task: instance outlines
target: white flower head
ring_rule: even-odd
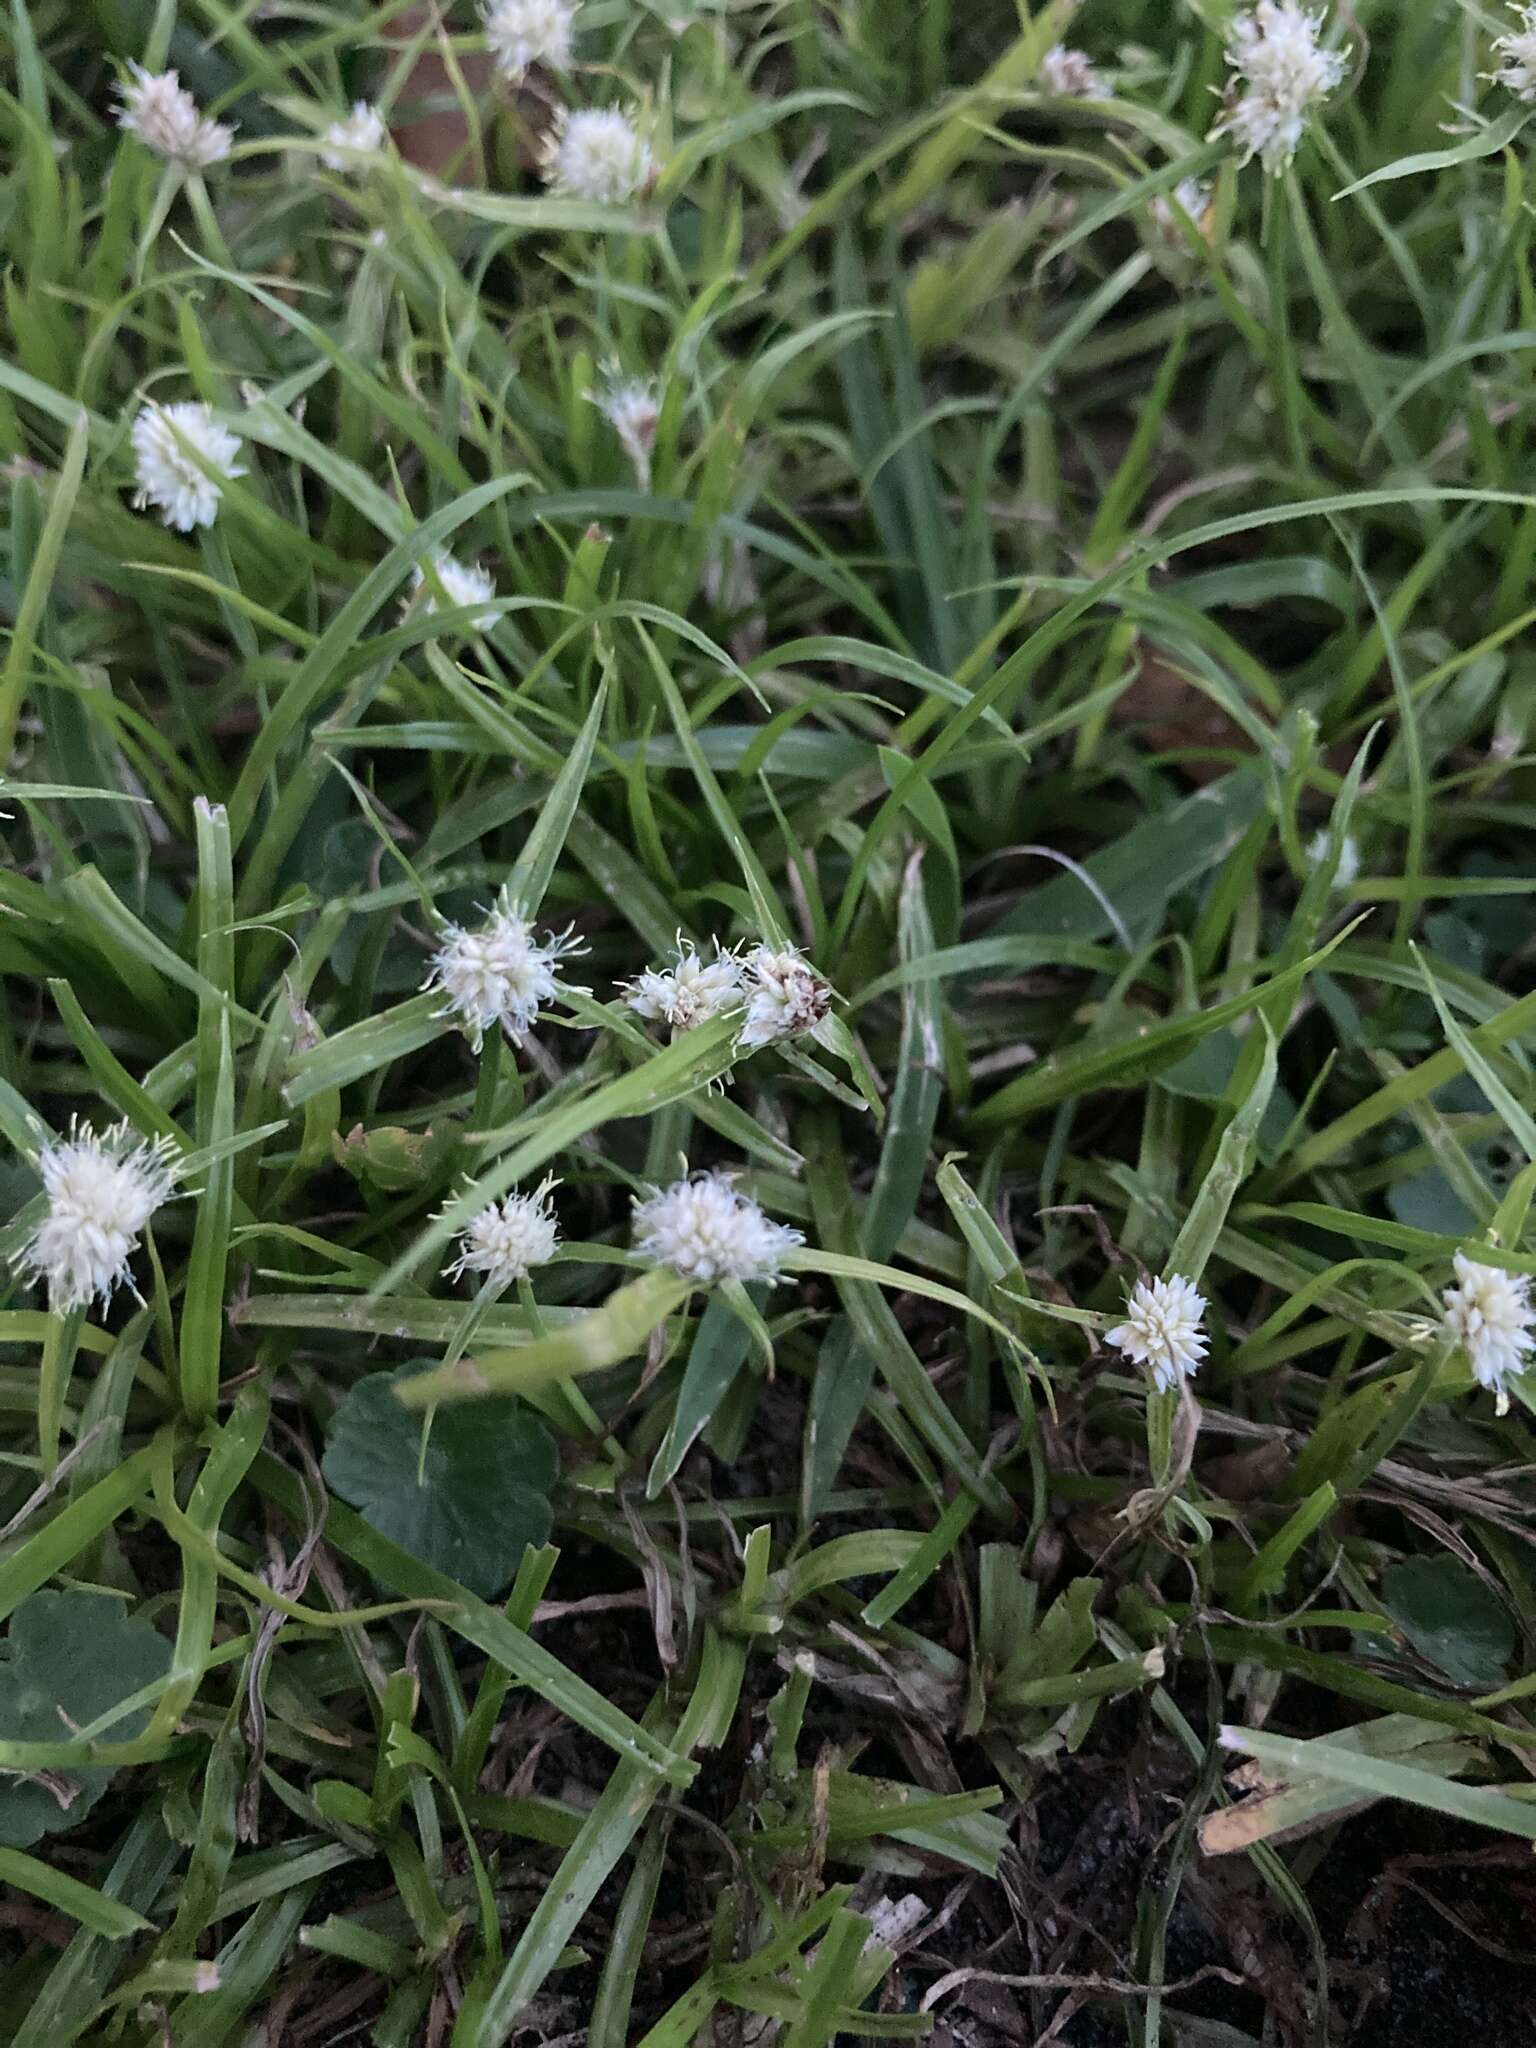
[[[562,71],[570,68],[576,7],[571,0],[493,0],[482,15],[488,42],[499,72],[511,81],[520,81],[532,66],[541,63]]]
[[[1520,25],[1494,40],[1493,52],[1501,61],[1498,69],[1489,75],[1493,82],[1503,85],[1523,101],[1536,101],[1536,4],[1522,4],[1515,7]]]
[[[618,109],[561,110],[545,148],[544,178],[558,192],[569,197],[606,205],[620,205],[650,188],[658,171],[656,161],[634,118]]]
[[[117,117],[120,128],[133,134],[158,155],[192,169],[202,170],[228,157],[234,138],[233,128],[203,116],[191,94],[181,87],[175,69],[152,75],[142,65],[132,63],[129,80],[118,87],[121,103]]]
[[[159,1207],[173,1195],[181,1158],[171,1140],[144,1141],[124,1122],[99,1134],[73,1123],[67,1138],[43,1147],[38,1163],[48,1207],[16,1255],[17,1270],[46,1282],[50,1306],[59,1312],[82,1308],[96,1298],[105,1303],[118,1285],[129,1281],[129,1263],[147,1223]]]
[[[609,422],[635,471],[639,487],[648,491],[651,479],[651,460],[661,409],[660,390],[656,380],[625,378],[610,369],[603,387],[587,395]]]
[[[1099,98],[1108,96],[1109,88],[1102,75],[1083,52],[1070,46],[1058,43],[1047,50],[1040,61],[1037,76],[1040,88],[1047,93],[1060,97]]]
[[[1346,66],[1348,51],[1321,48],[1324,17],[1290,0],[1257,0],[1257,5],[1234,19],[1227,36],[1226,61],[1236,75],[1229,83],[1222,113],[1210,132],[1213,138],[1228,134],[1241,150],[1243,163],[1259,155],[1268,171],[1277,173],[1293,160],[1310,114],[1340,82]]]
[[[1361,865],[1360,847],[1354,834],[1346,834],[1341,847],[1333,885],[1337,889],[1347,888],[1358,878]],[[1329,830],[1321,826],[1312,836],[1306,846],[1307,859],[1314,865],[1320,865],[1327,857],[1329,845]]]
[[[499,1025],[515,1043],[526,1036],[540,1007],[565,993],[590,994],[561,981],[558,970],[561,960],[586,949],[569,934],[548,934],[540,944],[531,925],[504,889],[483,924],[472,929],[446,923],[424,988],[441,991],[448,1000],[439,1015],[457,1017],[478,1052],[486,1032]]]
[[[714,958],[705,958],[679,934],[671,965],[646,969],[633,981],[623,985],[626,1005],[646,1020],[666,1023],[677,1036],[743,1005],[743,965],[735,953],[715,943]]]
[[[807,1034],[822,1039],[834,996],[831,986],[796,949],[759,945],[749,953],[744,963],[746,1017],[739,1044],[745,1050]]]
[[[1477,1380],[1507,1403],[1505,1380],[1526,1370],[1536,1344],[1529,1278],[1481,1263],[1459,1251],[1452,1258],[1457,1283],[1443,1292],[1443,1330],[1464,1348]]]
[[[530,1194],[513,1193],[477,1213],[459,1235],[460,1254],[444,1271],[450,1279],[469,1273],[483,1275],[490,1285],[499,1290],[523,1278],[553,1258],[560,1242],[558,1226],[550,1197],[558,1182],[549,1176]]]
[[[492,574],[475,564],[465,564],[446,552],[438,551],[431,556],[432,577],[443,593],[440,600],[422,565],[414,570],[411,590],[403,609],[410,610],[419,602],[423,614],[431,615],[442,609],[484,605],[496,597],[496,586]],[[477,632],[488,632],[496,623],[499,615],[495,609],[472,612],[468,622],[469,628]]]
[[[241,439],[217,422],[209,406],[197,401],[180,401],[169,404],[146,403],[137,414],[129,435],[136,461],[136,506],[153,505],[161,512],[164,524],[183,532],[213,525],[226,481],[248,474],[235,460],[241,449]]]
[[[323,140],[327,146],[321,151],[321,161],[327,168],[340,173],[359,170],[364,157],[378,153],[384,146],[386,138],[385,123],[377,108],[367,101],[357,100],[347,117],[333,123],[326,129]]]
[[[1157,193],[1149,204],[1150,216],[1161,237],[1174,248],[1186,248],[1185,234],[1176,207],[1186,216],[1203,238],[1209,240],[1214,209],[1212,189],[1208,183],[1187,177],[1176,184],[1170,193]]]
[[[1106,1332],[1106,1341],[1139,1365],[1150,1367],[1156,1389],[1165,1392],[1199,1370],[1209,1344],[1200,1324],[1207,1303],[1189,1279],[1176,1275],[1170,1281],[1158,1278],[1138,1280],[1127,1302],[1126,1322]]]
[[[642,1256],[704,1287],[726,1280],[775,1280],[785,1254],[804,1241],[801,1232],[771,1221],[758,1204],[735,1190],[730,1175],[717,1171],[684,1178],[635,1202],[633,1220],[635,1250]]]

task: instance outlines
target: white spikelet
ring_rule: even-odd
[[[119,1284],[130,1283],[130,1260],[153,1213],[174,1194],[180,1158],[171,1140],[144,1141],[125,1121],[99,1134],[75,1123],[65,1139],[45,1146],[37,1160],[48,1208],[15,1255],[18,1271],[45,1281],[51,1308],[65,1313],[97,1300],[105,1303]]]
[[[376,107],[366,101],[357,100],[347,117],[333,123],[326,129],[323,139],[326,146],[321,153],[321,160],[327,168],[340,173],[355,172],[361,169],[365,158],[382,150],[386,139],[386,130],[383,118]]]
[[[210,407],[198,401],[179,401],[168,404],[146,403],[137,414],[129,435],[136,462],[136,507],[152,505],[161,513],[164,525],[184,532],[213,525],[226,482],[248,473],[235,459],[241,452],[242,440],[216,420]]]
[[[153,74],[137,63],[132,63],[129,80],[117,87],[121,102],[117,117],[119,126],[162,157],[190,169],[202,170],[228,157],[234,140],[233,128],[202,115],[193,96],[180,85],[176,70]]]
[[[531,925],[504,889],[483,924],[472,929],[445,923],[424,987],[442,992],[447,999],[441,1014],[455,1016],[478,1051],[487,1031],[500,1026],[515,1043],[526,1036],[539,1009],[564,994],[590,994],[562,981],[558,971],[562,959],[585,950],[568,932],[537,941]]]
[[[800,1232],[770,1220],[758,1204],[736,1190],[729,1175],[716,1171],[683,1178],[664,1189],[654,1189],[634,1206],[634,1248],[643,1257],[705,1287],[724,1281],[775,1280],[786,1254],[804,1241]]]
[[[481,1210],[459,1234],[460,1255],[444,1269],[448,1278],[457,1278],[469,1272],[480,1276],[497,1292],[523,1278],[553,1258],[559,1246],[559,1230],[550,1197],[558,1182],[549,1176],[530,1194],[513,1193]]]
[[[1189,1279],[1176,1275],[1169,1279],[1144,1279],[1137,1282],[1127,1303],[1126,1322],[1106,1332],[1106,1341],[1138,1364],[1150,1368],[1156,1388],[1165,1392],[1199,1370],[1209,1343],[1200,1325],[1207,1303]]]
[[[628,1007],[649,1021],[665,1023],[677,1036],[743,1004],[743,965],[734,952],[721,948],[716,940],[714,958],[705,958],[679,934],[673,961],[670,965],[648,968],[622,988]]]

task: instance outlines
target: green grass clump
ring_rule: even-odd
[[[1536,1256],[1536,813],[1530,106],[1485,9],[1369,0],[1322,31],[1336,52],[1293,161],[1244,162],[1218,3],[696,5],[584,0],[572,60],[498,78],[472,6],[10,0],[4,75],[0,851],[0,2036],[43,2045],[825,2043],[924,2037],[1320,2044],[1366,2018],[1343,1925],[1386,1855],[1535,1838],[1536,1445],[1520,1344]],[[1131,1291],[1161,1278],[1198,1289],[1200,1343],[1146,1359],[1119,1339]],[[1451,2040],[1494,1975],[1468,1940],[1450,1949],[1457,2006],[1416,2016]],[[1109,1782],[1121,1855],[1101,1886],[1071,1847]],[[594,182],[569,111],[631,118]],[[1453,1284],[1507,1317],[1505,1350],[1443,1316]]]

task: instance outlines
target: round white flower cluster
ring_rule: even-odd
[[[513,1193],[481,1210],[460,1233],[460,1255],[444,1270],[450,1279],[469,1273],[480,1275],[497,1292],[528,1276],[534,1269],[552,1260],[559,1246],[559,1228],[549,1196],[559,1182],[549,1176],[529,1195]]]
[[[427,569],[419,565],[413,572],[412,588],[403,604],[407,612],[419,606],[425,616],[442,610],[484,606],[496,597],[496,586],[492,574],[477,565],[463,563],[444,551],[437,551],[431,556],[429,577]],[[499,614],[493,609],[472,611],[467,623],[474,632],[487,632],[496,624]]]
[[[1040,61],[1037,76],[1041,90],[1058,97],[1099,98],[1108,96],[1109,88],[1102,75],[1083,51],[1059,43],[1047,49]]]
[[[217,422],[209,405],[195,401],[180,401],[169,404],[146,403],[136,417],[129,436],[136,460],[136,506],[153,505],[161,512],[164,524],[184,532],[213,525],[226,483],[247,473],[236,461],[242,446],[241,439]]]
[[[561,109],[546,141],[543,162],[545,180],[561,195],[601,205],[620,205],[649,189],[659,168],[634,116],[614,107],[576,110]]]
[[[45,1213],[24,1241],[14,1260],[20,1273],[45,1281],[50,1306],[61,1313],[83,1308],[93,1300],[107,1301],[118,1285],[129,1281],[129,1262],[152,1215],[173,1193],[179,1170],[177,1149],[169,1139],[143,1140],[124,1121],[100,1134],[73,1124],[67,1138],[43,1147],[37,1163],[47,1204]]]
[[[660,414],[660,392],[656,380],[625,378],[612,368],[600,390],[588,394],[589,400],[598,407],[613,429],[635,471],[639,489],[649,491],[651,479],[651,460]]]
[[[228,157],[234,140],[233,128],[202,115],[192,95],[180,86],[178,72],[173,69],[155,75],[133,62],[129,79],[118,87],[121,103],[117,117],[120,128],[134,135],[157,154],[188,169],[202,170]]]
[[[673,961],[667,966],[647,968],[634,981],[621,985],[628,1006],[645,1020],[664,1023],[678,1036],[728,1011],[739,1009],[744,1002],[742,962],[735,951],[722,949],[716,939],[714,958],[706,960],[691,944],[686,943],[679,932]]]
[[[1125,1322],[1106,1332],[1106,1341],[1139,1365],[1149,1368],[1158,1391],[1167,1391],[1198,1371],[1209,1344],[1200,1324],[1208,1303],[1189,1279],[1176,1275],[1169,1279],[1145,1278],[1135,1283],[1127,1303]]]
[[[757,945],[743,956],[715,941],[714,957],[707,960],[679,934],[672,962],[647,969],[632,982],[622,985],[628,1006],[646,1019],[665,1023],[678,1035],[729,1011],[742,1011],[742,1023],[737,1042],[743,1052],[801,1036],[822,1037],[833,999],[831,986],[796,948]]]
[[[1257,0],[1257,6],[1233,19],[1228,35],[1225,59],[1235,75],[1228,88],[1221,115],[1211,130],[1212,137],[1230,136],[1242,152],[1243,163],[1258,155],[1268,171],[1279,173],[1293,160],[1309,117],[1343,78],[1348,52],[1322,48],[1324,17],[1288,0]]]
[[[1490,75],[1493,82],[1504,86],[1524,102],[1536,101],[1536,4],[1518,4],[1515,9],[1520,27],[1508,31],[1493,41],[1493,52],[1500,60],[1498,68]]]
[[[519,82],[534,65],[543,64],[562,71],[570,68],[576,11],[572,0],[493,0],[482,15],[487,40],[499,71],[511,82]]]
[[[729,1175],[718,1171],[686,1176],[635,1201],[633,1215],[634,1247],[641,1256],[705,1288],[723,1281],[776,1280],[785,1255],[805,1241],[801,1232],[770,1220],[758,1204],[736,1190]]]
[[[1529,1278],[1481,1263],[1459,1250],[1453,1257],[1455,1284],[1443,1292],[1443,1330],[1463,1348],[1477,1380],[1507,1404],[1506,1380],[1524,1372],[1536,1345]]]
[[[377,108],[367,101],[357,100],[347,118],[332,123],[325,131],[321,160],[327,168],[340,173],[361,169],[361,159],[376,154],[383,149],[386,139],[385,123]]]
[[[504,891],[482,925],[471,929],[448,923],[443,926],[425,987],[441,991],[447,999],[440,1015],[457,1017],[477,1052],[487,1031],[499,1026],[515,1043],[526,1036],[540,1007],[565,994],[590,994],[561,981],[558,970],[561,959],[585,950],[568,932],[537,942],[531,925]]]

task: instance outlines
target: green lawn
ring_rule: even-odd
[[[0,75],[0,1621],[0,2039],[147,2048],[798,2048],[930,2038],[937,2048],[1367,2048],[1530,2040],[1536,1558],[1530,1275],[1536,1275],[1536,406],[1531,164],[1536,8],[1377,0],[1323,14],[1213,0],[582,0],[440,0],[8,0]]]

